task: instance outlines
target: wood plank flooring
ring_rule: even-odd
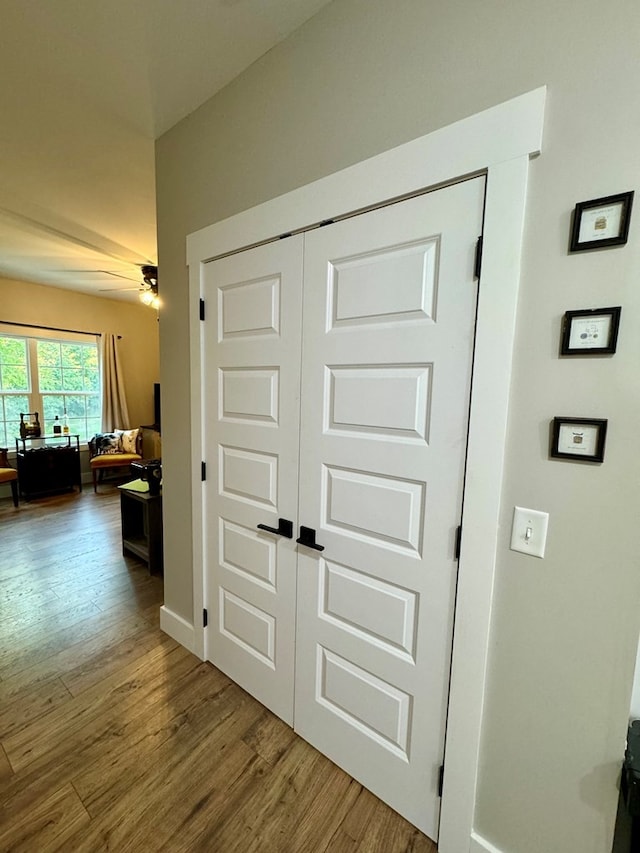
[[[163,580],[150,576],[145,564],[121,554],[118,490],[103,484],[99,494],[64,495],[21,504],[16,510],[10,500],[0,500],[0,852],[10,853],[97,853],[101,851],[241,853],[435,853],[437,846],[306,743],[212,665],[200,661],[158,629]]]

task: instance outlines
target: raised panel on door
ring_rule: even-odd
[[[295,730],[432,838],[437,838],[439,810],[438,775],[443,756],[456,574],[454,544],[461,513],[477,288],[473,275],[475,245],[482,226],[484,179],[476,179],[306,233],[299,523],[315,529],[322,553],[299,545],[295,713]]]
[[[260,523],[277,529],[279,516],[296,521],[297,497],[302,266],[302,237],[295,237],[208,263],[204,270],[204,289],[208,315],[204,328],[204,454],[209,467],[205,488],[206,537],[205,546],[210,660],[285,721],[292,724],[295,633],[296,562],[295,541],[258,529]]]

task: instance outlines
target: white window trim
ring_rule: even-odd
[[[440,853],[462,853],[473,848],[473,828],[493,586],[497,549],[500,504],[529,159],[541,152],[546,87],[542,87],[200,230],[187,238],[187,259],[189,264],[193,550],[193,585],[194,613],[200,615],[206,599],[203,525],[204,511],[200,464],[210,450],[202,421],[201,393],[202,351],[199,299],[203,296],[201,268],[206,261],[315,223],[474,174],[487,173],[483,254],[465,492],[464,540],[459,570],[439,843]],[[206,658],[208,635],[198,617],[192,626],[164,607],[163,627],[202,658]]]

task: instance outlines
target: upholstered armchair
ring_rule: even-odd
[[[9,465],[8,456],[7,457],[8,449],[6,448],[0,448],[0,483],[10,483],[11,487],[12,495],[14,506],[18,506],[18,479],[17,471]]]
[[[142,433],[140,429],[132,430],[116,430],[112,433],[98,434],[93,436],[88,442],[90,458],[89,462],[92,473],[94,492],[97,492],[97,483],[103,479],[104,471],[112,469],[130,469],[131,463],[142,459]]]

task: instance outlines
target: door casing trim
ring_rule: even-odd
[[[441,853],[467,853],[472,842],[495,567],[499,544],[498,531],[524,221],[529,160],[541,152],[546,88],[541,87],[190,234],[187,238],[187,260],[189,268],[189,296],[193,574],[194,614],[201,614],[207,600],[205,565],[204,492],[199,472],[209,450],[202,409],[203,346],[199,304],[202,293],[201,268],[208,260],[338,216],[372,207],[389,200],[481,173],[487,175],[482,267],[475,352],[464,497],[464,535],[459,568],[445,756],[445,769],[438,846]],[[207,656],[207,631],[196,618],[193,627],[194,652],[204,660]]]

